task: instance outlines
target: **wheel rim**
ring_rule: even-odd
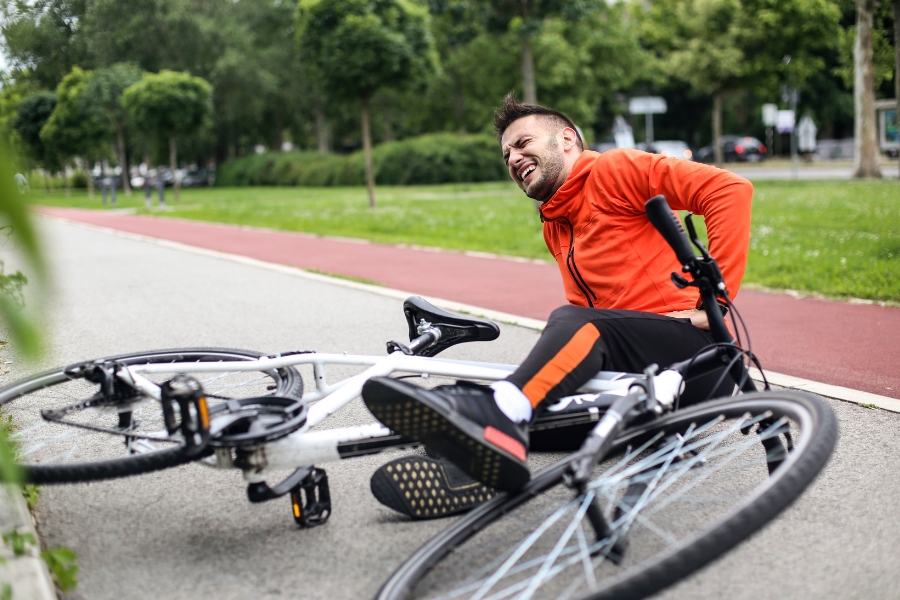
[[[89,398],[98,392],[100,386],[82,378],[71,380],[60,369],[0,389],[0,413],[16,449],[18,462],[28,468],[32,475],[83,464],[175,453],[180,453],[182,446],[179,434],[170,437],[166,432],[159,403],[146,398],[140,399],[127,410],[102,408],[79,409],[66,416],[66,423],[49,422],[41,417],[41,410],[69,406]],[[290,394],[294,375],[283,370],[264,372],[193,373],[203,386],[211,407],[232,398],[246,398],[276,394]],[[259,356],[251,351],[197,350],[163,351],[115,357],[117,361],[127,364],[185,362],[236,361],[250,360]],[[83,428],[76,425],[109,429],[121,427],[122,434],[111,434]],[[159,384],[172,377],[172,372],[147,376]],[[154,438],[174,438],[174,442],[138,437],[147,436]]]
[[[770,494],[808,446],[813,425],[812,415],[800,405],[789,403],[757,434],[765,414],[752,401],[734,403],[713,417],[691,425],[690,414],[674,419],[660,436],[651,436],[652,426],[634,432],[618,446],[624,451],[599,466],[585,496],[577,496],[562,484],[545,485],[540,480],[558,482],[561,467],[553,467],[533,480],[536,497],[461,543],[420,581],[411,596],[418,598],[535,598],[642,597],[679,578],[662,576],[647,578],[647,571],[711,540],[710,531],[736,521],[759,497]],[[585,516],[588,501],[596,497],[615,533],[612,539],[597,540]],[[786,457],[762,448],[761,438],[786,440],[786,432],[792,437],[793,449]],[[629,542],[620,565],[608,559],[618,538]],[[781,465],[769,477],[768,466],[771,459],[782,459]],[[421,563],[432,563],[439,557],[421,557]],[[665,438],[677,432],[682,436],[667,443]],[[748,436],[740,431],[749,424],[753,430]],[[637,589],[629,589],[629,582],[642,581]],[[772,402],[757,403],[772,408]]]

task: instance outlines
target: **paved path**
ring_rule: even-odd
[[[411,522],[379,505],[369,493],[368,477],[386,458],[374,456],[321,465],[328,470],[335,513],[326,526],[299,531],[290,516],[287,499],[251,506],[239,474],[191,465],[121,480],[43,488],[37,511],[39,529],[46,545],[67,545],[79,554],[79,586],[66,600],[214,600],[269,599],[357,600],[371,597],[384,579],[415,548],[445,526],[447,522]],[[385,340],[405,335],[400,300],[262,268],[42,220],[41,226],[54,279],[54,293],[46,296],[47,366],[122,352],[187,345],[245,347],[268,352],[309,346],[324,352],[354,351],[382,354]],[[893,517],[900,492],[900,415],[832,400],[840,422],[841,438],[829,466],[799,501],[773,523],[717,563],[660,596],[656,600],[855,599],[894,599],[900,582],[900,520]],[[502,337],[490,344],[469,344],[447,350],[448,357],[505,362],[520,361],[539,335],[534,331],[502,324]],[[358,401],[336,416],[344,426],[372,420]],[[43,366],[14,362],[0,378],[0,386]]]
[[[774,166],[764,165],[753,166],[728,165],[726,168],[752,181],[779,180],[786,180],[795,179],[792,169],[781,165]],[[810,165],[801,164],[798,168],[796,180],[851,179],[854,171],[852,167],[836,167],[822,164]],[[898,168],[896,164],[882,166],[881,170],[883,178],[898,178]]]
[[[112,212],[41,207],[40,213],[281,264],[371,280],[386,286],[519,315],[545,320],[553,309],[565,303],[559,272],[555,264],[394,246],[159,217],[137,216]],[[900,399],[900,308],[810,299],[745,290],[740,293],[737,303],[752,333],[753,348],[765,368],[777,372]]]

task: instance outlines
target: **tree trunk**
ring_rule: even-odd
[[[130,197],[131,193],[125,147],[124,127],[120,125],[117,125],[117,150],[118,160],[121,170],[122,188],[126,195]]]
[[[172,172],[173,180],[173,185],[174,199],[177,203],[180,197],[180,182],[177,173],[177,151],[176,142],[174,136],[169,136],[169,152],[170,168]]]
[[[94,189],[92,173],[91,164],[88,157],[83,157],[84,167],[87,177],[87,187],[90,201],[94,199]]]
[[[525,34],[522,38],[522,70],[524,99],[524,103],[537,104],[535,77],[534,72],[534,65],[531,42],[531,37]]]
[[[383,110],[384,126],[384,132],[382,138],[383,142],[389,142],[394,141],[394,132],[393,128],[390,101],[389,99]]]
[[[317,148],[320,153],[330,153],[330,146],[328,137],[328,127],[323,110],[317,106],[314,111],[316,124],[316,128]]]
[[[455,87],[455,101],[454,105],[455,111],[455,116],[457,121],[459,133],[466,133],[465,113],[464,110],[465,96],[459,81],[457,79],[457,84]]]
[[[66,167],[63,167],[62,171],[62,175],[64,183],[65,194],[66,198],[71,197],[71,192],[70,183]]]
[[[857,12],[857,33],[854,48],[854,99],[855,107],[854,132],[855,136],[854,159],[854,178],[876,178],[881,177],[878,152],[874,84],[873,47],[872,39],[873,29],[873,15],[875,7],[875,0],[856,0]]]
[[[721,167],[724,163],[724,154],[721,139],[721,124],[722,102],[722,92],[716,92],[713,97],[712,126],[713,132],[714,161],[716,165]]]
[[[281,115],[279,111],[274,117],[275,125],[275,129],[274,150],[279,152],[283,150],[284,141],[284,137],[283,120]]]
[[[365,173],[369,204],[370,208],[376,207],[375,188],[372,157],[372,149],[369,118],[369,97],[361,97],[362,117],[362,129],[365,163]]]
[[[900,123],[900,0],[893,0],[892,5],[894,23],[895,45],[895,99],[897,103],[897,113],[898,123]]]

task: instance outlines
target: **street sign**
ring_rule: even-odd
[[[647,96],[649,97],[635,97],[630,99],[629,104],[629,112],[632,114],[663,114],[667,112],[667,105],[665,99],[660,97]]]
[[[793,132],[795,124],[795,113],[791,110],[780,110],[777,112],[776,125],[776,130],[780,133],[789,133]]]
[[[769,103],[762,106],[762,117],[763,123],[765,127],[773,127],[776,125],[778,109],[777,105]]]
[[[621,115],[617,115],[614,122],[613,133],[616,145],[619,148],[634,148],[635,144],[632,129]]]
[[[801,119],[797,129],[799,152],[814,152],[816,149],[816,140],[817,128],[810,116],[806,115]]]

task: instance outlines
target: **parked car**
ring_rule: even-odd
[[[726,135],[721,137],[722,150],[725,162],[759,162],[765,158],[766,152],[766,146],[756,138],[749,136]],[[710,144],[697,151],[696,160],[706,163],[712,163],[715,159],[714,146]]]
[[[688,144],[682,141],[674,140],[662,140],[656,141],[649,144],[643,143],[637,144],[637,149],[644,150],[653,153],[685,160],[693,160],[693,154]]]
[[[186,172],[180,181],[182,187],[206,186],[213,185],[216,171],[208,169],[198,169],[196,170],[191,170]]]

